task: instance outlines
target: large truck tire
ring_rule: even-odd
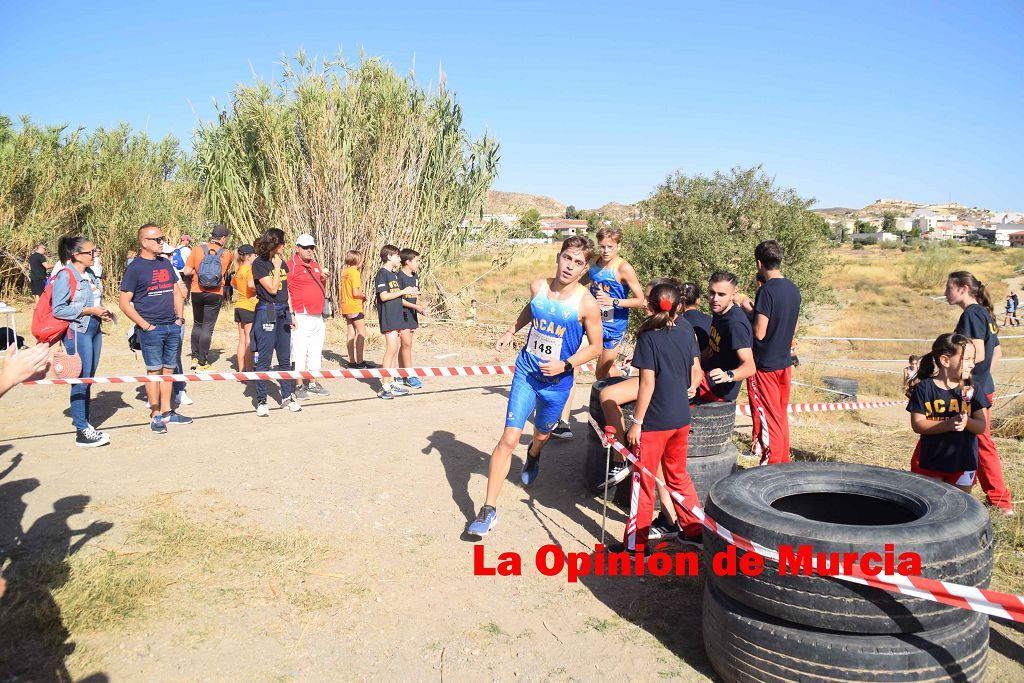
[[[884,553],[886,544],[892,544],[896,559],[905,551],[919,554],[922,576],[969,586],[988,587],[992,569],[993,536],[989,516],[983,506],[972,497],[944,483],[907,472],[858,464],[806,462],[781,464],[744,470],[719,482],[712,488],[705,508],[708,515],[726,529],[769,548],[810,546],[814,553]],[[761,575],[709,576],[711,583],[731,598],[759,612],[800,625],[850,633],[873,634],[919,633],[958,624],[964,615],[959,608],[815,574],[782,575],[775,564],[768,561]],[[726,541],[705,529],[704,540],[708,555],[727,549]]]
[[[789,681],[832,683],[838,681],[911,682],[955,681],[969,683],[983,680],[987,663],[989,624],[988,615],[960,610],[956,622],[939,629],[904,635],[855,635],[802,627],[767,616],[740,604],[707,583],[703,603],[703,635],[706,652],[715,671],[726,683],[759,683]]]

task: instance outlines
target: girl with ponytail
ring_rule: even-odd
[[[959,334],[942,334],[934,341],[931,352],[921,358],[919,368],[910,388],[907,411],[911,413],[911,427],[920,437],[912,456],[911,471],[925,476],[940,479],[969,493],[974,484],[979,454],[978,436],[986,430],[988,409],[991,404],[986,395],[968,386],[975,363],[974,347],[969,339]]]
[[[996,391],[991,371],[1001,355],[998,336],[998,327],[993,316],[991,298],[985,286],[972,273],[965,271],[950,272],[944,293],[949,304],[959,306],[963,312],[954,331],[969,339],[974,349],[974,367],[972,377],[976,392],[985,396],[991,406]],[[978,470],[977,479],[986,495],[988,502],[1008,515],[1013,515],[1011,494],[1004,481],[998,452],[991,436],[989,413],[985,410],[986,426],[978,439]]]
[[[637,337],[632,364],[640,372],[634,422],[627,434],[627,441],[637,455],[640,465],[655,473],[661,466],[668,489],[680,492],[687,501],[698,502],[694,485],[686,470],[687,451],[691,417],[688,397],[699,374],[699,351],[692,327],[683,319],[679,318],[681,295],[676,284],[662,283],[653,287],[647,299],[649,316],[642,325]],[[623,548],[633,552],[647,547],[654,505],[654,483],[649,477],[633,476],[631,500],[635,501],[625,533]],[[702,532],[701,523],[689,509],[673,501],[680,528],[679,537],[684,543],[699,544]]]

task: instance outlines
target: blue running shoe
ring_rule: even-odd
[[[404,378],[404,384],[409,387],[416,389],[419,389],[423,387],[422,381],[416,377],[409,376],[411,377]]]
[[[160,415],[156,415],[151,418],[150,427],[153,432],[160,434],[167,433],[167,427],[163,417]]]
[[[177,413],[177,412],[173,410],[161,416],[166,424],[174,424],[178,425],[191,424],[193,419]]]
[[[521,478],[522,484],[527,487],[535,482],[539,474],[540,455],[534,456],[529,455],[532,445],[532,441],[527,450],[527,457],[524,463]]]
[[[467,528],[466,534],[482,538],[487,535],[496,524],[497,517],[495,508],[485,504],[480,510],[476,518]]]

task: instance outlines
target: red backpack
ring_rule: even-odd
[[[59,270],[48,282],[34,309],[32,318],[31,331],[37,342],[53,345],[64,337],[69,329],[70,321],[59,319],[53,315],[52,294],[53,283],[61,271]],[[70,298],[74,297],[77,286],[77,279],[69,272],[70,284]]]

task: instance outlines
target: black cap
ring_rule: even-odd
[[[227,227],[222,224],[216,224],[212,229],[211,235],[212,239],[221,239],[229,236],[230,232]]]
[[[243,256],[255,253],[254,246],[247,244],[242,244],[237,250],[239,255]]]

